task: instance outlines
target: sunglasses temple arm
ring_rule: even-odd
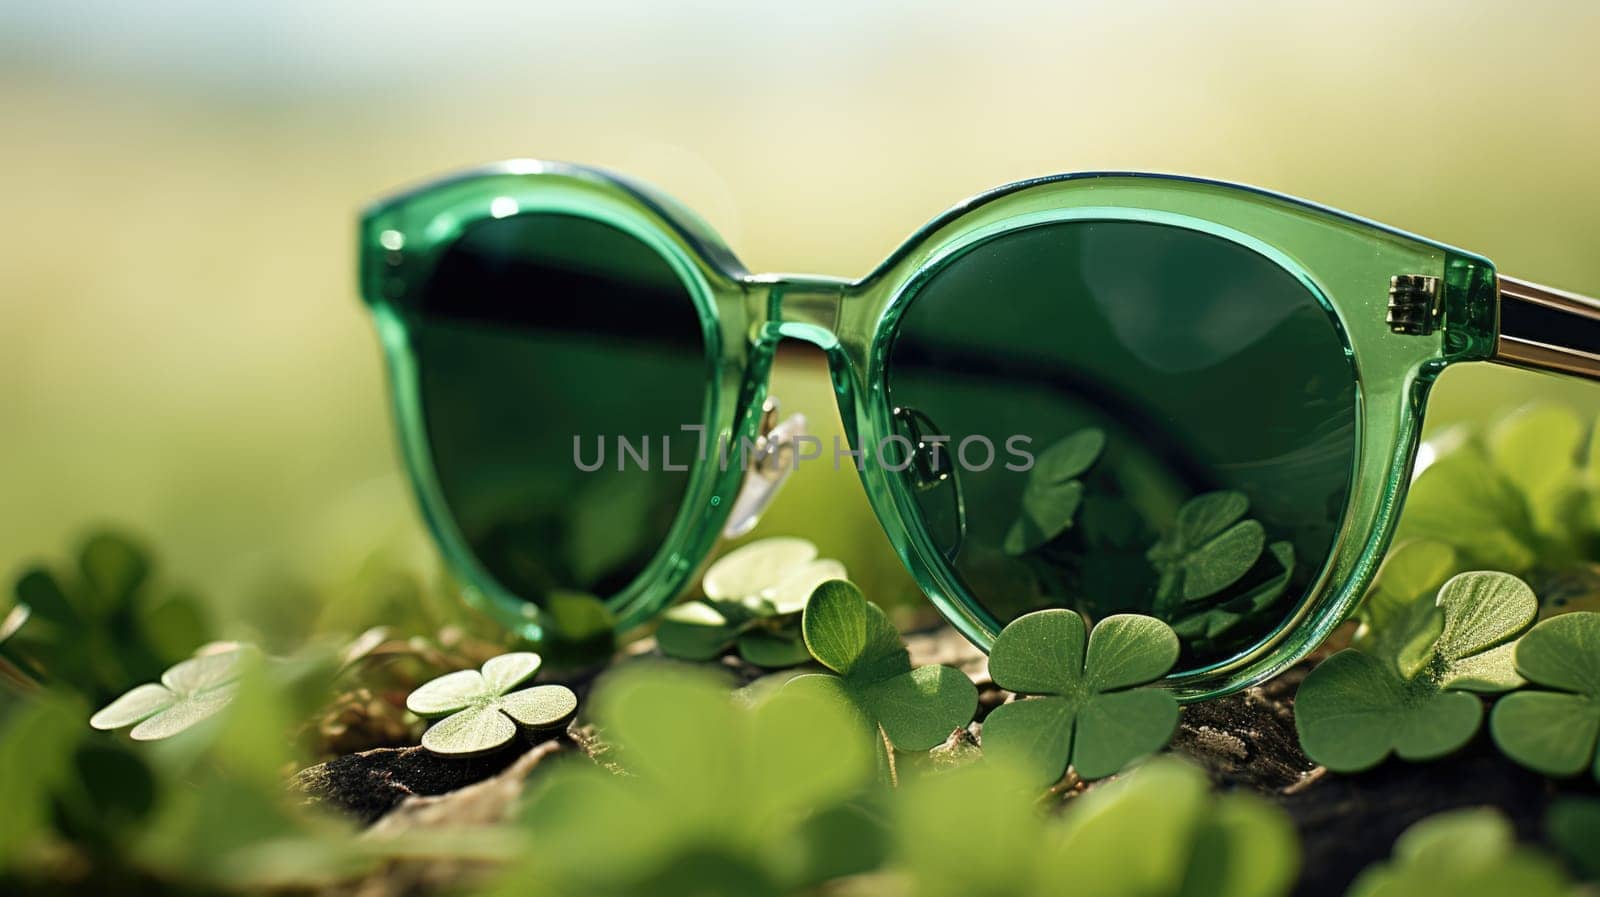
[[[1600,381],[1600,299],[1551,288],[1500,275],[1498,279],[1499,305],[1499,332],[1491,361],[1518,367],[1551,371]]]

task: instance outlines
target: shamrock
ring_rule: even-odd
[[[519,727],[536,732],[559,728],[571,719],[578,705],[574,693],[562,685],[539,685],[513,692],[509,690],[534,676],[542,662],[538,653],[516,652],[491,658],[478,670],[460,670],[432,680],[411,693],[405,705],[412,713],[425,718],[446,717],[423,733],[422,747],[436,754],[461,757],[479,755],[496,750],[516,736]]]
[[[1040,454],[1031,470],[1022,498],[1022,513],[1007,532],[1003,547],[1007,554],[1018,556],[1035,550],[1052,541],[1071,527],[1086,488],[1079,478],[1096,462],[1104,450],[1106,441],[1104,433],[1097,429],[1086,429],[1065,438]]]
[[[90,725],[96,729],[111,730],[134,726],[129,736],[138,741],[159,740],[175,735],[214,715],[229,704],[237,692],[244,659],[255,651],[252,647],[233,643],[218,643],[201,648],[195,657],[180,662],[163,673],[160,683],[139,684],[90,717]]]
[[[1571,776],[1588,767],[1600,781],[1600,760],[1595,749],[1600,737],[1600,612],[1577,612],[1553,617],[1538,624],[1518,641],[1515,653],[1516,669],[1528,680],[1553,690],[1526,690],[1501,698],[1491,716],[1490,726],[1493,739],[1509,757],[1534,770],[1550,776]]]
[[[745,661],[761,667],[786,667],[806,662],[810,657],[794,623],[816,586],[829,579],[842,579],[847,575],[844,566],[836,560],[818,558],[815,545],[799,538],[773,538],[752,542],[723,556],[708,568],[701,582],[706,598],[681,604],[667,611],[657,632],[657,643],[665,655],[683,660],[709,661],[735,646]]]
[[[832,580],[821,584],[811,595],[803,612],[802,626],[805,642],[812,656],[835,673],[805,674],[790,681],[784,688],[825,693],[854,707],[894,748],[904,751],[924,751],[943,743],[953,731],[968,724],[976,711],[977,690],[968,676],[949,666],[927,665],[913,668],[905,644],[882,610],[848,581]]]
[[[1539,605],[1531,589],[1517,577],[1497,572],[1468,572],[1453,577],[1440,588],[1435,602],[1437,612],[1416,620],[1407,615],[1412,629],[1385,641],[1405,654],[1384,656],[1353,648],[1339,652],[1314,669],[1300,686],[1296,701],[1296,724],[1304,750],[1315,760],[1336,771],[1355,771],[1371,767],[1392,752],[1407,760],[1430,759],[1458,749],[1477,731],[1483,713],[1480,698],[1467,692],[1498,693],[1523,684],[1514,664],[1515,637],[1533,622]]]
[[[1083,618],[1073,611],[1056,609],[1033,612],[1010,622],[996,639],[990,655],[990,672],[997,685],[1022,695],[1038,695],[1009,702],[992,711],[983,724],[982,741],[986,754],[1022,766],[1038,781],[1049,783],[1061,778],[1070,764],[1083,779],[1099,778],[1115,773],[1133,759],[1160,749],[1174,735],[1179,715],[1177,700],[1166,690],[1134,687],[1156,680],[1170,670],[1179,656],[1179,642],[1172,630],[1158,619],[1131,614],[1115,615],[1102,620],[1087,637]]]
[[[1160,574],[1155,605],[1156,614],[1168,619],[1184,603],[1208,598],[1239,581],[1256,563],[1266,545],[1264,529],[1258,521],[1244,518],[1249,506],[1248,497],[1237,491],[1218,491],[1195,496],[1179,508],[1172,529],[1148,551],[1147,558]]]
[[[1269,544],[1255,566],[1266,570],[1260,580],[1252,584],[1243,579],[1244,588],[1236,594],[1218,601],[1199,601],[1187,606],[1175,615],[1172,625],[1176,633],[1186,639],[1209,641],[1219,638],[1243,620],[1264,610],[1284,594],[1294,571],[1294,556],[1291,542],[1281,541]]]

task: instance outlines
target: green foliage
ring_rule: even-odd
[[[1436,815],[1411,826],[1395,842],[1392,859],[1370,866],[1353,883],[1349,897],[1523,897],[1562,897],[1572,892],[1558,865],[1542,854],[1516,846],[1511,825],[1498,812],[1488,809],[1466,809]]]
[[[4,795],[4,812],[0,814],[0,877],[21,858],[52,843],[69,842],[104,866],[120,867],[156,807],[158,784],[146,758],[126,743],[104,739],[82,725],[84,706],[79,697],[54,690],[12,710],[0,723],[0,795]]]
[[[800,632],[799,617],[812,591],[825,580],[846,578],[845,566],[831,559],[818,559],[816,546],[803,539],[781,537],[755,541],[726,554],[711,565],[701,581],[705,597],[673,607],[666,612],[656,634],[661,651],[669,657],[695,661],[711,660],[734,647],[747,662],[767,668],[795,666],[811,659]]]
[[[988,664],[995,684],[1023,695],[1036,695],[999,706],[987,716],[982,731],[985,754],[1026,770],[1033,781],[1047,784],[1062,778],[1069,765],[1083,778],[1092,779],[1114,774],[1132,760],[1160,749],[1170,740],[1178,725],[1178,702],[1168,691],[1138,687],[1166,675],[1179,656],[1178,639],[1169,627],[1157,619],[1135,615],[1116,615],[1102,620],[1086,638],[1084,620],[1073,610],[1043,610],[1026,615],[1008,624],[995,641]]]
[[[1294,828],[1284,812],[1255,796],[1237,793],[1213,797],[1203,772],[1182,761],[1156,758],[1072,801],[1058,818],[1044,815],[1035,801],[1030,776],[1003,764],[984,763],[922,778],[908,784],[895,803],[896,866],[909,881],[907,892],[924,897],[1087,895],[1139,895],[1143,897],[1271,897],[1288,893],[1296,878],[1300,855]]]
[[[1400,527],[1401,538],[1420,537],[1445,543],[1455,549],[1463,567],[1504,570],[1531,580],[1548,607],[1600,607],[1600,570],[1594,566],[1600,550],[1600,440],[1569,408],[1553,405],[1532,405],[1506,417],[1485,431],[1463,430],[1434,442],[1439,457],[1411,485]]]
[[[199,601],[189,594],[155,582],[155,564],[139,542],[114,530],[92,533],[79,548],[73,573],[67,576],[43,565],[28,568],[16,580],[10,604],[0,616],[0,661],[29,679],[65,685],[95,701],[110,699],[131,681],[156,678],[164,668],[185,658],[210,638],[210,627]]]
[[[242,664],[255,649],[249,646],[232,643],[219,643],[204,649],[194,657],[177,664],[162,674],[160,682],[136,686],[93,715],[89,722],[95,729],[112,730],[132,726],[131,737],[137,741],[159,740],[178,734],[211,717],[228,705],[235,695]]]
[[[1600,882],[1600,853],[1595,852],[1595,846],[1600,843],[1600,798],[1568,798],[1555,801],[1546,813],[1545,826],[1548,837],[1577,876],[1589,882]]]
[[[1515,653],[1516,669],[1531,682],[1551,690],[1526,690],[1505,696],[1497,704],[1491,716],[1491,734],[1504,753],[1523,765],[1549,776],[1571,776],[1589,768],[1600,781],[1600,758],[1595,747],[1600,738],[1600,613],[1580,612],[1555,616],[1538,624],[1518,641]]]
[[[1407,760],[1423,760],[1449,753],[1467,742],[1477,730],[1483,713],[1480,698],[1468,692],[1492,693],[1505,691],[1523,684],[1514,664],[1515,638],[1533,622],[1538,610],[1537,598],[1523,581],[1505,573],[1478,572],[1459,574],[1444,584],[1425,612],[1395,610],[1391,625],[1406,624],[1410,627],[1382,640],[1370,639],[1368,649],[1351,648],[1334,655],[1308,674],[1296,697],[1296,725],[1306,754],[1333,770],[1354,771],[1371,767],[1392,752]]]
[[[53,857],[119,885],[142,879],[165,883],[165,889],[202,893],[210,887],[258,888],[272,882],[303,886],[307,881],[362,871],[395,847],[360,842],[349,828],[307,813],[283,786],[283,770],[295,766],[292,734],[326,693],[335,668],[332,651],[316,649],[266,665],[256,651],[238,651],[225,676],[209,664],[180,663],[168,678],[175,693],[224,677],[234,698],[183,737],[151,745],[106,737],[83,724],[85,707],[81,697],[58,689],[40,692],[13,707],[0,722],[0,793],[5,795],[5,813],[0,813],[0,873],[18,866],[21,858]]]
[[[525,861],[511,870],[498,894],[534,894],[758,897],[791,893],[832,877],[871,868],[879,862],[882,836],[860,804],[872,787],[872,754],[848,712],[836,703],[787,689],[752,704],[735,700],[720,679],[683,670],[636,668],[615,672],[603,681],[594,701],[594,716],[613,751],[607,755],[625,775],[587,764],[570,764],[553,772],[534,792],[523,817],[528,837]]]
[[[974,716],[977,703],[976,687],[964,673],[947,666],[927,665],[913,668],[904,642],[881,609],[847,581],[833,580],[821,584],[810,596],[803,613],[802,628],[807,647],[813,657],[836,674],[806,674],[792,679],[784,689],[820,693],[854,709],[898,751],[924,751],[943,743],[956,729],[966,726]]]
[[[412,692],[406,702],[407,709],[424,718],[442,718],[425,732],[421,745],[432,753],[460,757],[482,755],[500,748],[516,737],[520,728],[531,732],[548,731],[564,726],[576,714],[577,695],[562,685],[542,685],[511,691],[537,673],[542,662],[538,653],[518,652],[490,658],[479,670],[460,670],[432,680]]]

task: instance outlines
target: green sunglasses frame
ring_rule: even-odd
[[[1164,682],[1183,701],[1234,692],[1276,675],[1318,646],[1356,607],[1387,547],[1409,482],[1427,393],[1436,376],[1451,363],[1485,360],[1600,377],[1600,356],[1501,331],[1501,304],[1516,305],[1516,321],[1536,337],[1549,334],[1552,315],[1584,325],[1600,320],[1600,302],[1501,278],[1482,257],[1321,206],[1255,188],[1188,177],[1126,172],[1064,174],[1010,184],[965,201],[924,225],[864,279],[749,273],[709,226],[674,200],[646,186],[593,167],[521,159],[471,171],[388,198],[367,211],[361,222],[360,287],[374,315],[385,354],[404,457],[427,524],[471,602],[528,639],[540,641],[548,626],[537,606],[505,592],[478,562],[454,522],[434,472],[424,425],[412,333],[420,290],[440,256],[466,228],[483,219],[530,213],[554,213],[593,219],[634,236],[663,256],[687,288],[699,312],[707,351],[704,417],[707,437],[756,438],[772,360],[782,339],[806,340],[826,352],[846,434],[854,449],[894,433],[885,366],[899,316],[924,282],[969,249],[1007,232],[1060,221],[1139,221],[1192,229],[1245,246],[1289,272],[1317,298],[1343,342],[1357,388],[1355,462],[1346,506],[1329,556],[1293,614],[1256,645],[1224,661],[1173,675]],[[627,589],[607,599],[623,630],[642,625],[675,600],[713,548],[743,481],[740,469],[702,463],[692,471],[683,503],[659,552]],[[860,474],[870,503],[901,560],[943,615],[966,637],[986,651],[1001,627],[965,590],[930,539],[906,483],[870,463]]]

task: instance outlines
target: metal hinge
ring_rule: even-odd
[[[1417,275],[1397,275],[1391,278],[1386,320],[1392,332],[1410,335],[1427,335],[1433,333],[1442,318],[1442,307],[1438,290],[1439,282],[1437,277]]]

